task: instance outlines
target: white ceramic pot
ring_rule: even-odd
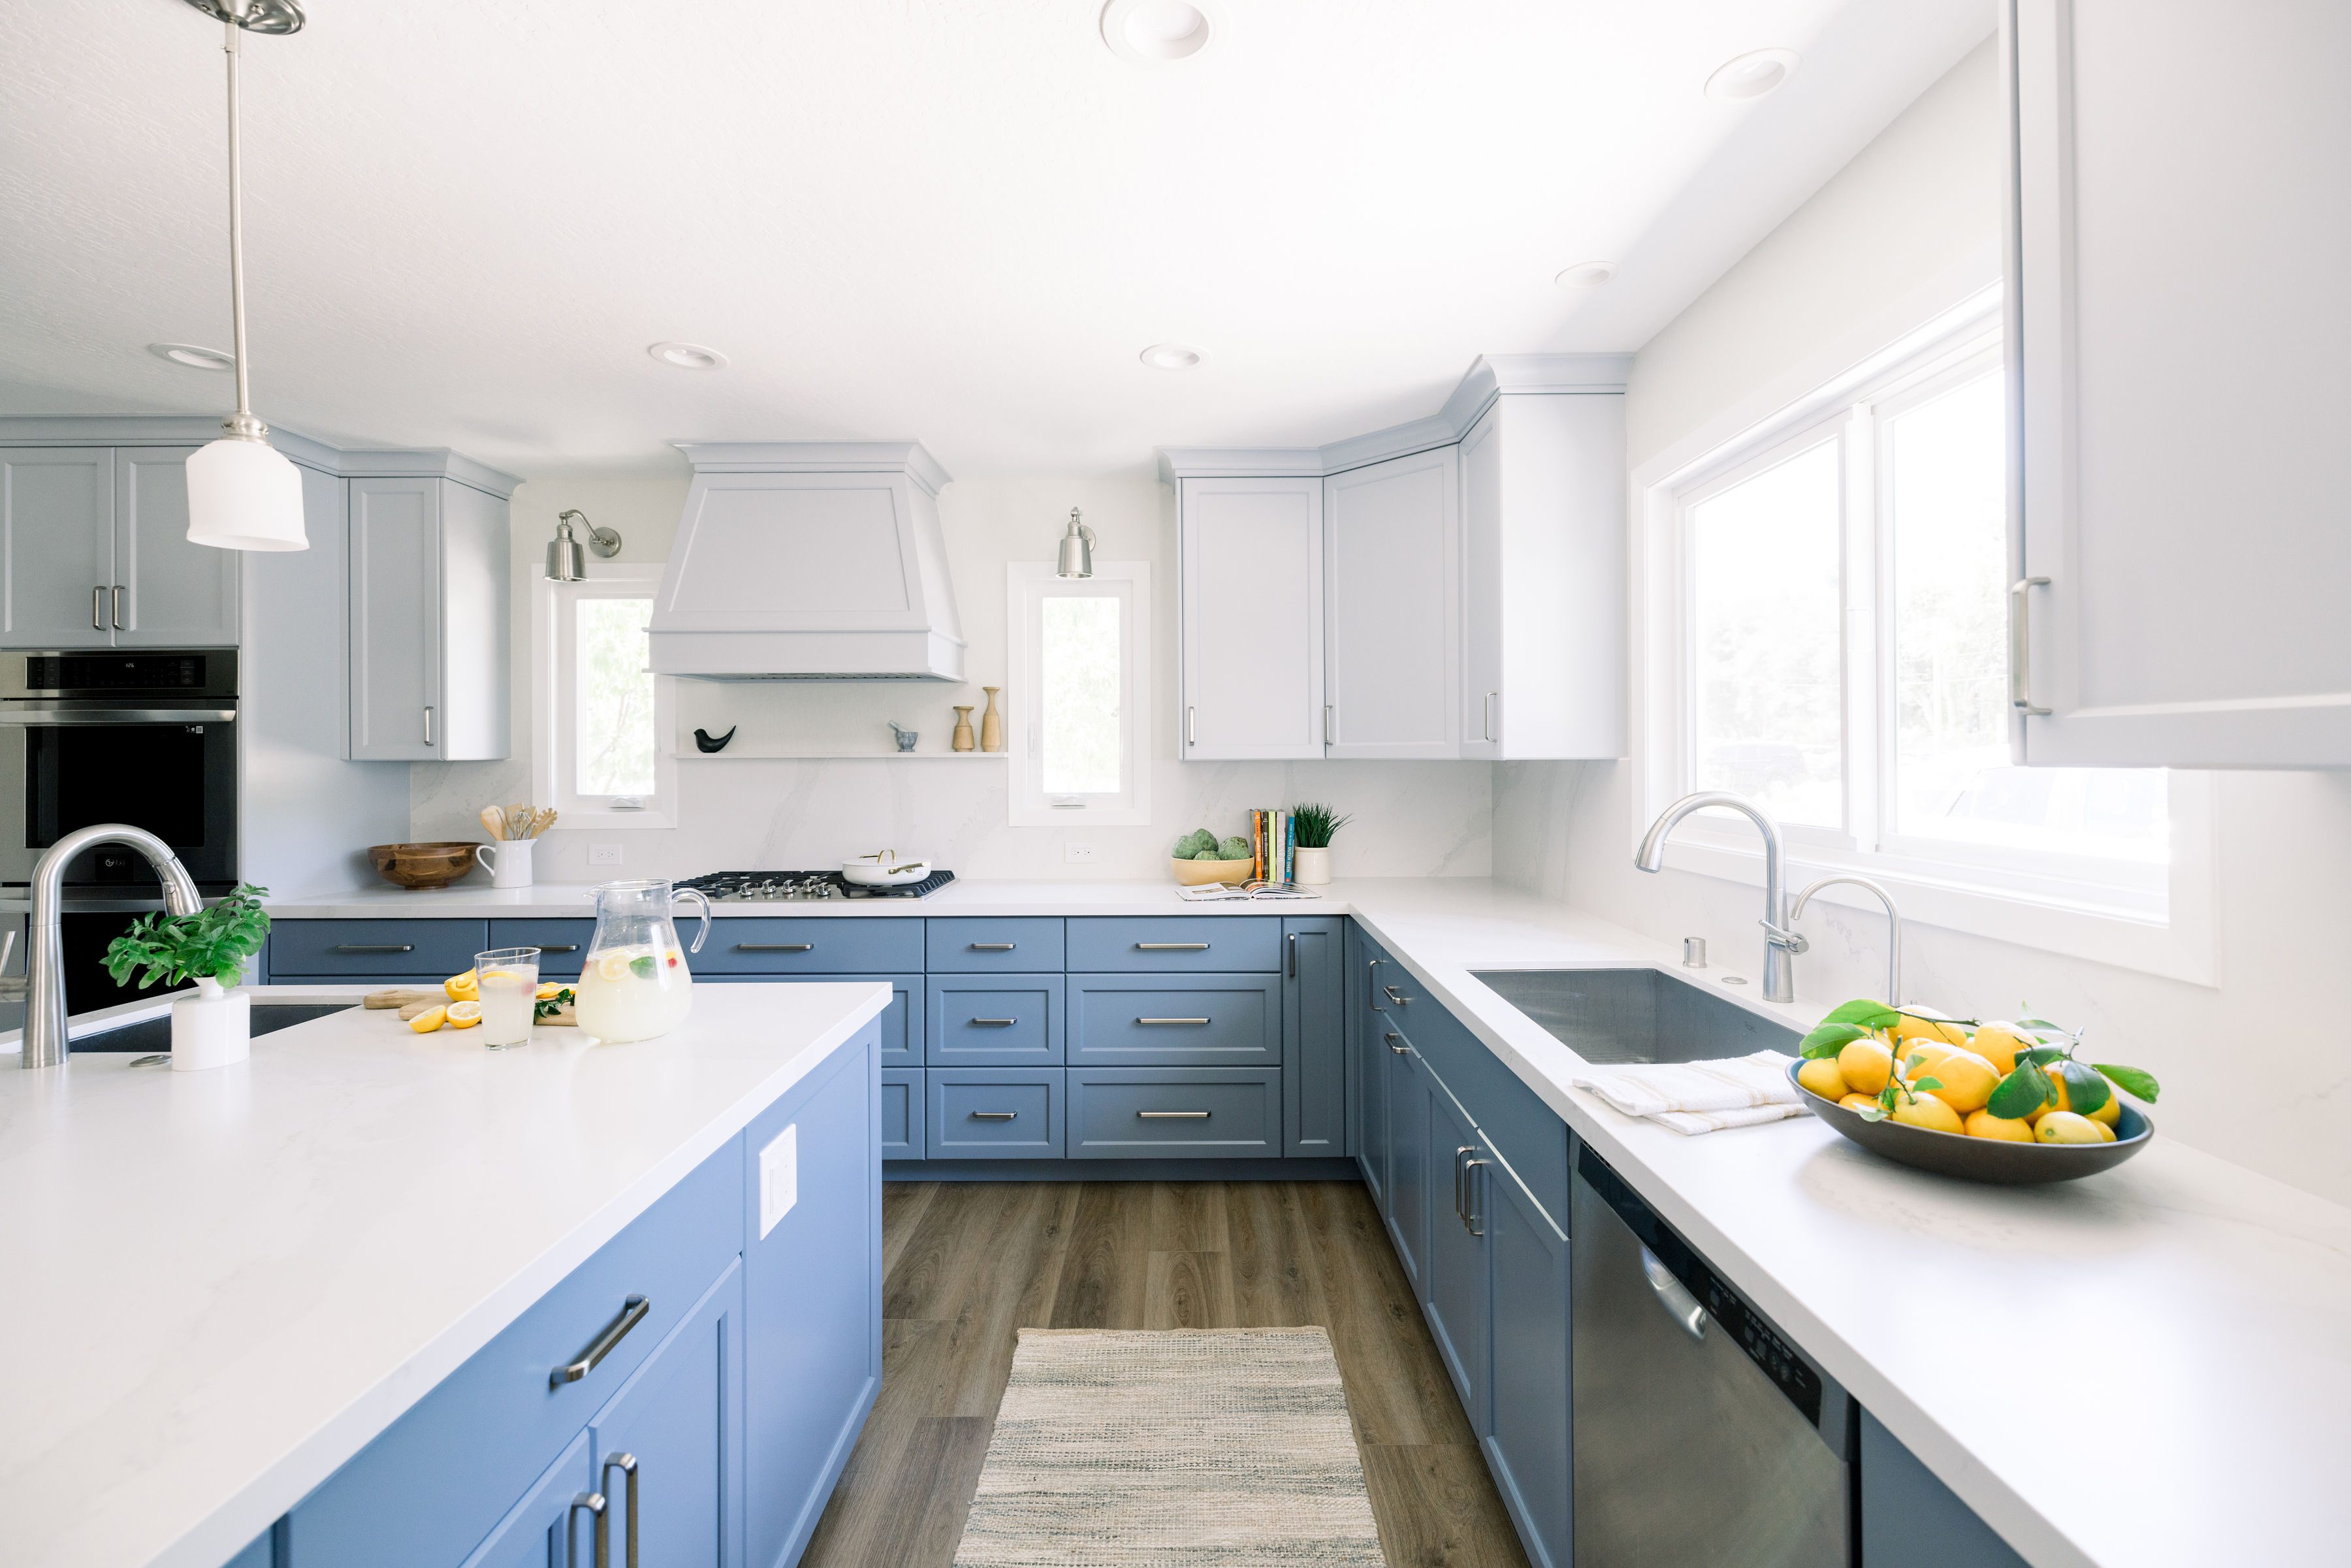
[[[251,994],[243,988],[226,989],[214,978],[198,978],[196,994],[176,998],[172,1004],[172,1038],[171,1066],[173,1071],[203,1071],[244,1061],[249,1056]]]
[[[533,840],[508,840],[475,846],[475,858],[492,873],[493,886],[500,888],[527,888],[533,885]]]
[[[1329,847],[1301,847],[1294,850],[1294,881],[1301,885],[1322,885],[1332,882]]]

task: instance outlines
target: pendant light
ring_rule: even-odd
[[[1092,549],[1096,538],[1094,531],[1081,523],[1080,508],[1073,507],[1071,512],[1067,534],[1060,540],[1057,576],[1066,580],[1090,579],[1093,574]]]
[[[236,411],[223,423],[225,434],[192,455],[185,466],[191,542],[239,550],[297,550],[307,549],[300,473],[267,443],[268,427],[251,412],[243,272],[239,99],[240,41],[244,31],[283,36],[298,31],[305,18],[294,0],[186,0],[194,8],[223,22],[227,65],[229,225]]]

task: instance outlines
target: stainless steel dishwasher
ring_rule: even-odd
[[[1575,1568],[1846,1568],[1852,1560],[1850,1465],[1855,1412],[1845,1394],[1742,1300],[1590,1149],[1580,1145],[1570,1207]]]

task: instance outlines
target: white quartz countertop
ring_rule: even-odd
[[[60,1069],[24,1072],[0,1063],[0,1557],[14,1568],[217,1568],[888,1005],[886,985],[856,983],[699,987],[687,1025],[656,1041],[601,1046],[569,1030],[540,1029],[530,1046],[492,1053],[458,1030],[416,1036],[390,1011],[350,1011],[256,1039],[249,1061],[198,1073],[131,1066],[129,1055],[82,1054]],[[359,996],[306,986],[259,989],[262,1000]],[[129,1018],[160,1009],[160,1000],[112,1010]]]
[[[1310,899],[1189,901],[1179,898],[1174,883],[1133,881],[1034,882],[957,880],[926,898],[900,897],[749,903],[713,902],[713,912],[720,917],[775,916],[936,917],[956,916],[1345,914],[1347,888],[1378,883],[1338,883]],[[591,917],[594,913],[594,884],[543,883],[526,889],[495,889],[485,883],[418,892],[384,884],[352,891],[266,900],[266,908],[274,918],[476,918]],[[680,917],[691,918],[690,907],[680,906]]]

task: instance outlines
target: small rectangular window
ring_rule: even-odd
[[[569,826],[669,827],[675,825],[675,762],[670,752],[674,724],[672,681],[648,672],[647,630],[662,569],[656,565],[598,563],[581,583],[538,583],[534,711],[549,719],[534,737],[534,789]]]
[[[1008,568],[1008,674],[1006,707],[1014,772],[1009,795],[1011,822],[1017,825],[1136,825],[1148,823],[1148,563],[1097,562],[1092,578],[1058,579],[1049,563],[1014,563]]]

